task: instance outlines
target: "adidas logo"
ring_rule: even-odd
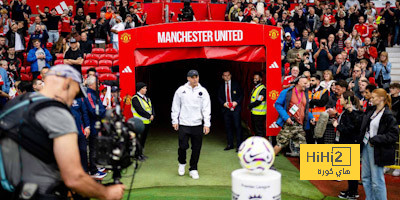
[[[279,128],[279,127],[276,123],[276,121],[272,123],[269,127],[270,128]]]
[[[269,66],[269,69],[279,68],[279,67],[275,61],[270,65],[272,66]]]
[[[124,73],[132,73],[132,71],[130,67],[128,66],[121,72]]]

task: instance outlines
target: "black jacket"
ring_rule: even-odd
[[[155,115],[154,112],[154,108],[152,109],[152,113],[153,114],[151,114],[150,114],[143,109],[138,99],[139,98],[142,98],[144,100],[143,98],[138,95],[137,94],[138,98],[133,98],[132,99],[132,105],[137,113],[141,116],[145,118],[150,119],[152,115],[154,116]],[[149,99],[148,97],[145,98]]]
[[[102,39],[106,41],[107,41],[107,30],[105,22],[104,24],[97,23],[97,26],[95,28],[95,39]]]
[[[15,32],[14,32],[10,30],[10,31],[7,32],[6,37],[8,41],[8,46],[9,48],[14,47],[15,47]],[[18,29],[17,33],[20,35],[22,46],[23,44],[24,48],[26,48],[25,44],[25,40],[24,35],[22,32],[22,29]]]
[[[338,127],[337,125],[337,129],[340,133],[339,143],[342,144],[358,144],[363,141],[359,141],[359,136],[358,131],[360,130],[361,122],[361,121],[363,114],[362,112],[357,110],[352,110],[354,111],[350,112],[347,110],[345,108],[340,118],[340,121]]]
[[[243,98],[243,91],[238,82],[232,80],[231,83],[231,89],[230,87],[231,93],[231,101],[234,102],[234,101],[238,103],[237,107],[235,109],[240,111],[241,109]],[[222,107],[222,112],[224,112],[228,110],[227,108],[222,105],[226,102],[226,96],[225,85],[225,81],[224,83],[220,85],[218,92],[218,100],[220,104]]]
[[[374,156],[375,164],[379,166],[383,166],[390,165],[394,164],[395,159],[395,155],[396,143],[399,139],[399,129],[396,120],[393,115],[392,111],[386,106],[383,114],[381,119],[380,119],[378,131],[377,135],[371,138],[370,138],[369,142],[373,145],[374,149]],[[359,139],[361,141],[370,125],[371,119],[370,119],[376,109],[375,107],[368,111],[363,117]]]

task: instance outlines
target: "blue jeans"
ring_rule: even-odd
[[[368,144],[364,146],[362,154],[362,181],[365,192],[366,198],[366,200],[386,200],[387,198],[386,188],[384,174],[383,167],[380,167],[375,164],[374,155],[374,147],[372,147]]]
[[[48,32],[49,38],[48,37],[48,42],[52,43],[56,43],[58,41],[59,37],[59,32],[57,31],[52,31],[52,30]]]
[[[398,44],[400,44],[399,34],[400,30],[400,25],[395,25],[395,29],[394,40],[393,45]]]

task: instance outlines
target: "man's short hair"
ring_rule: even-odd
[[[97,72],[95,68],[91,67],[93,68],[90,68],[87,70],[87,74],[89,74],[89,72],[93,72],[92,71],[96,73]]]
[[[321,80],[321,76],[317,74],[313,74],[312,73],[311,78],[316,78],[317,80]]]
[[[254,72],[254,76],[257,75],[261,77],[262,79],[263,75],[262,72],[258,71],[256,72]]]
[[[344,80],[340,79],[342,80],[337,81],[336,85],[338,85],[339,86],[347,89],[348,87],[348,83]]]
[[[378,88],[374,85],[370,84],[368,85],[367,85],[365,90],[369,90],[367,91],[371,92],[373,91]]]
[[[33,41],[32,39],[32,44],[34,44],[36,42],[42,43],[41,42],[39,39],[34,39]]]
[[[390,87],[388,88],[395,88],[400,89],[400,83],[394,83],[390,84]]]
[[[368,61],[365,59],[363,59],[359,62],[362,63],[368,64]]]

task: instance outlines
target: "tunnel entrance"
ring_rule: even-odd
[[[171,107],[174,94],[179,87],[187,82],[186,74],[189,70],[194,69],[199,70],[200,84],[208,90],[210,97],[212,106],[211,119],[213,129],[223,129],[223,121],[221,110],[221,106],[218,102],[218,93],[219,87],[223,84],[222,73],[228,69],[232,75],[232,80],[238,81],[241,85],[244,93],[244,97],[242,109],[242,121],[249,126],[250,122],[250,113],[247,107],[253,86],[252,81],[254,72],[263,70],[264,63],[237,62],[224,60],[210,59],[189,59],[141,67],[136,67],[136,82],[145,82],[148,86],[148,91],[147,95],[151,98],[154,110],[156,115],[156,119],[153,123],[153,126],[171,126]]]

